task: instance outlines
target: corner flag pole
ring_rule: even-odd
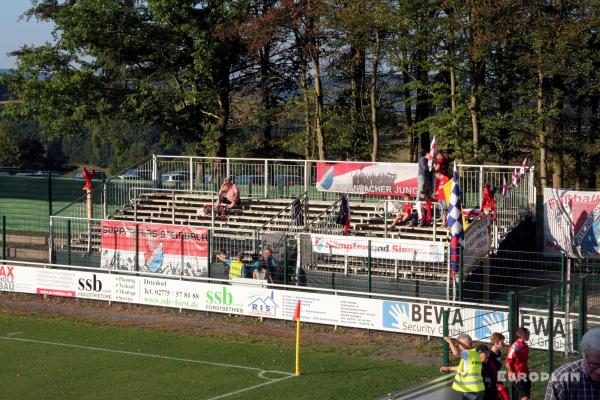
[[[296,322],[296,349],[295,370],[295,375],[298,376],[300,375],[300,311],[301,303],[302,302],[298,301],[296,307],[293,318]]]

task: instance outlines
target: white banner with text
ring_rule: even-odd
[[[449,310],[449,325],[451,337],[467,331],[475,340],[487,341],[493,332],[502,332],[508,337],[508,315],[506,311],[455,307],[393,300],[375,299],[269,288],[260,285],[234,284],[229,285],[177,279],[116,273],[101,269],[92,272],[50,268],[46,269],[19,265],[0,265],[0,290],[4,291],[90,299],[226,313],[288,320],[292,319],[297,301],[302,303],[301,320],[305,322],[440,337],[443,331],[443,311]],[[531,347],[538,349],[547,349],[549,331],[548,318],[532,313],[521,312],[521,325],[531,330]],[[553,327],[554,349],[564,349],[570,334],[564,318],[555,315]]]

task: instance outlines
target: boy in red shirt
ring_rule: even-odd
[[[514,343],[510,346],[506,360],[506,364],[508,375],[508,380],[514,382],[517,393],[517,398],[521,400],[529,400],[531,389],[531,382],[529,379],[528,358],[529,348],[526,342],[529,338],[529,330],[523,327],[517,329],[516,334],[517,338]]]
[[[441,204],[442,210],[442,225],[445,226],[447,225],[447,204],[443,187],[449,181],[449,177],[443,173],[440,169],[435,172],[435,184],[434,199]]]

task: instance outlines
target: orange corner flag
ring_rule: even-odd
[[[295,371],[295,375],[298,376],[300,375],[300,316],[301,302],[302,301],[298,300],[293,317],[293,320],[297,322],[296,325],[296,350]]]
[[[300,314],[301,306],[301,302],[302,301],[298,300],[296,306],[294,314],[292,320],[296,321],[300,321]]]

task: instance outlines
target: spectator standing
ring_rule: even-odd
[[[239,190],[237,186],[234,182],[233,177],[229,177],[225,179],[218,193],[218,199],[217,208],[223,204],[229,209],[234,208],[238,206],[240,201],[240,195]]]
[[[484,359],[482,355],[482,376],[484,384],[485,390],[483,400],[497,400],[497,388],[496,390],[497,374],[495,377],[495,372],[494,367],[492,364],[491,356],[491,352],[490,348],[486,345],[479,345],[476,349],[477,353],[481,355],[486,354]]]
[[[501,351],[505,344],[504,342],[505,338],[501,333],[495,332],[491,335],[490,342],[491,345],[488,359],[489,366],[492,371],[491,377],[496,388],[495,397],[484,397],[484,400],[494,400],[498,399],[503,400],[508,400],[508,391],[506,387],[503,383],[498,382],[498,374],[502,366],[502,355]]]
[[[419,221],[423,221],[423,216],[421,208],[421,200],[427,198],[431,191],[432,179],[432,175],[428,165],[429,157],[429,151],[426,151],[423,155],[418,161],[418,169],[417,182],[418,184],[416,198],[416,204]]]
[[[508,352],[506,360],[506,365],[509,381],[513,382],[517,392],[517,398],[520,400],[529,400],[531,389],[531,382],[529,379],[528,358],[529,352],[529,347],[526,343],[529,339],[530,334],[528,329],[521,327],[516,330],[517,339],[511,345]]]
[[[253,272],[253,279],[264,280],[265,280],[269,283],[273,283],[272,282],[271,274],[270,274],[266,267],[266,263],[264,259],[262,259],[258,261],[258,266]]]
[[[258,268],[260,261],[264,259],[266,269],[270,275],[272,283],[277,283],[279,271],[279,265],[276,259],[272,256],[272,251],[269,247],[265,247],[263,250],[262,256],[259,260],[254,262],[252,266],[252,271]]]
[[[544,400],[569,400],[573,399],[594,400],[600,400],[600,328],[594,328],[583,335],[579,348],[583,358],[566,364],[554,371],[548,384]]]
[[[463,394],[463,400],[482,400],[485,392],[485,388],[482,373],[483,361],[487,359],[487,355],[479,352],[473,348],[473,343],[471,337],[466,334],[461,334],[458,338],[459,351],[450,337],[444,337],[444,340],[449,344],[451,352],[456,358],[460,357],[460,361],[459,366],[441,367],[440,372],[445,372],[456,371],[455,378],[452,389]]]
[[[445,226],[447,225],[447,203],[445,197],[444,189],[444,185],[449,181],[449,176],[445,175],[439,169],[435,171],[435,178],[436,176],[434,193],[435,197],[434,200],[440,203],[442,210],[442,225]]]
[[[225,264],[226,268],[225,269],[226,278],[229,279],[244,277],[243,272],[245,267],[243,261],[244,254],[240,252],[235,258],[231,259],[227,257],[225,251],[221,250],[217,255],[217,259]]]
[[[480,208],[482,213],[486,215],[492,214],[492,220],[496,222],[496,207],[494,197],[495,193],[495,189],[490,188],[490,184],[486,182],[484,186],[482,203]]]

